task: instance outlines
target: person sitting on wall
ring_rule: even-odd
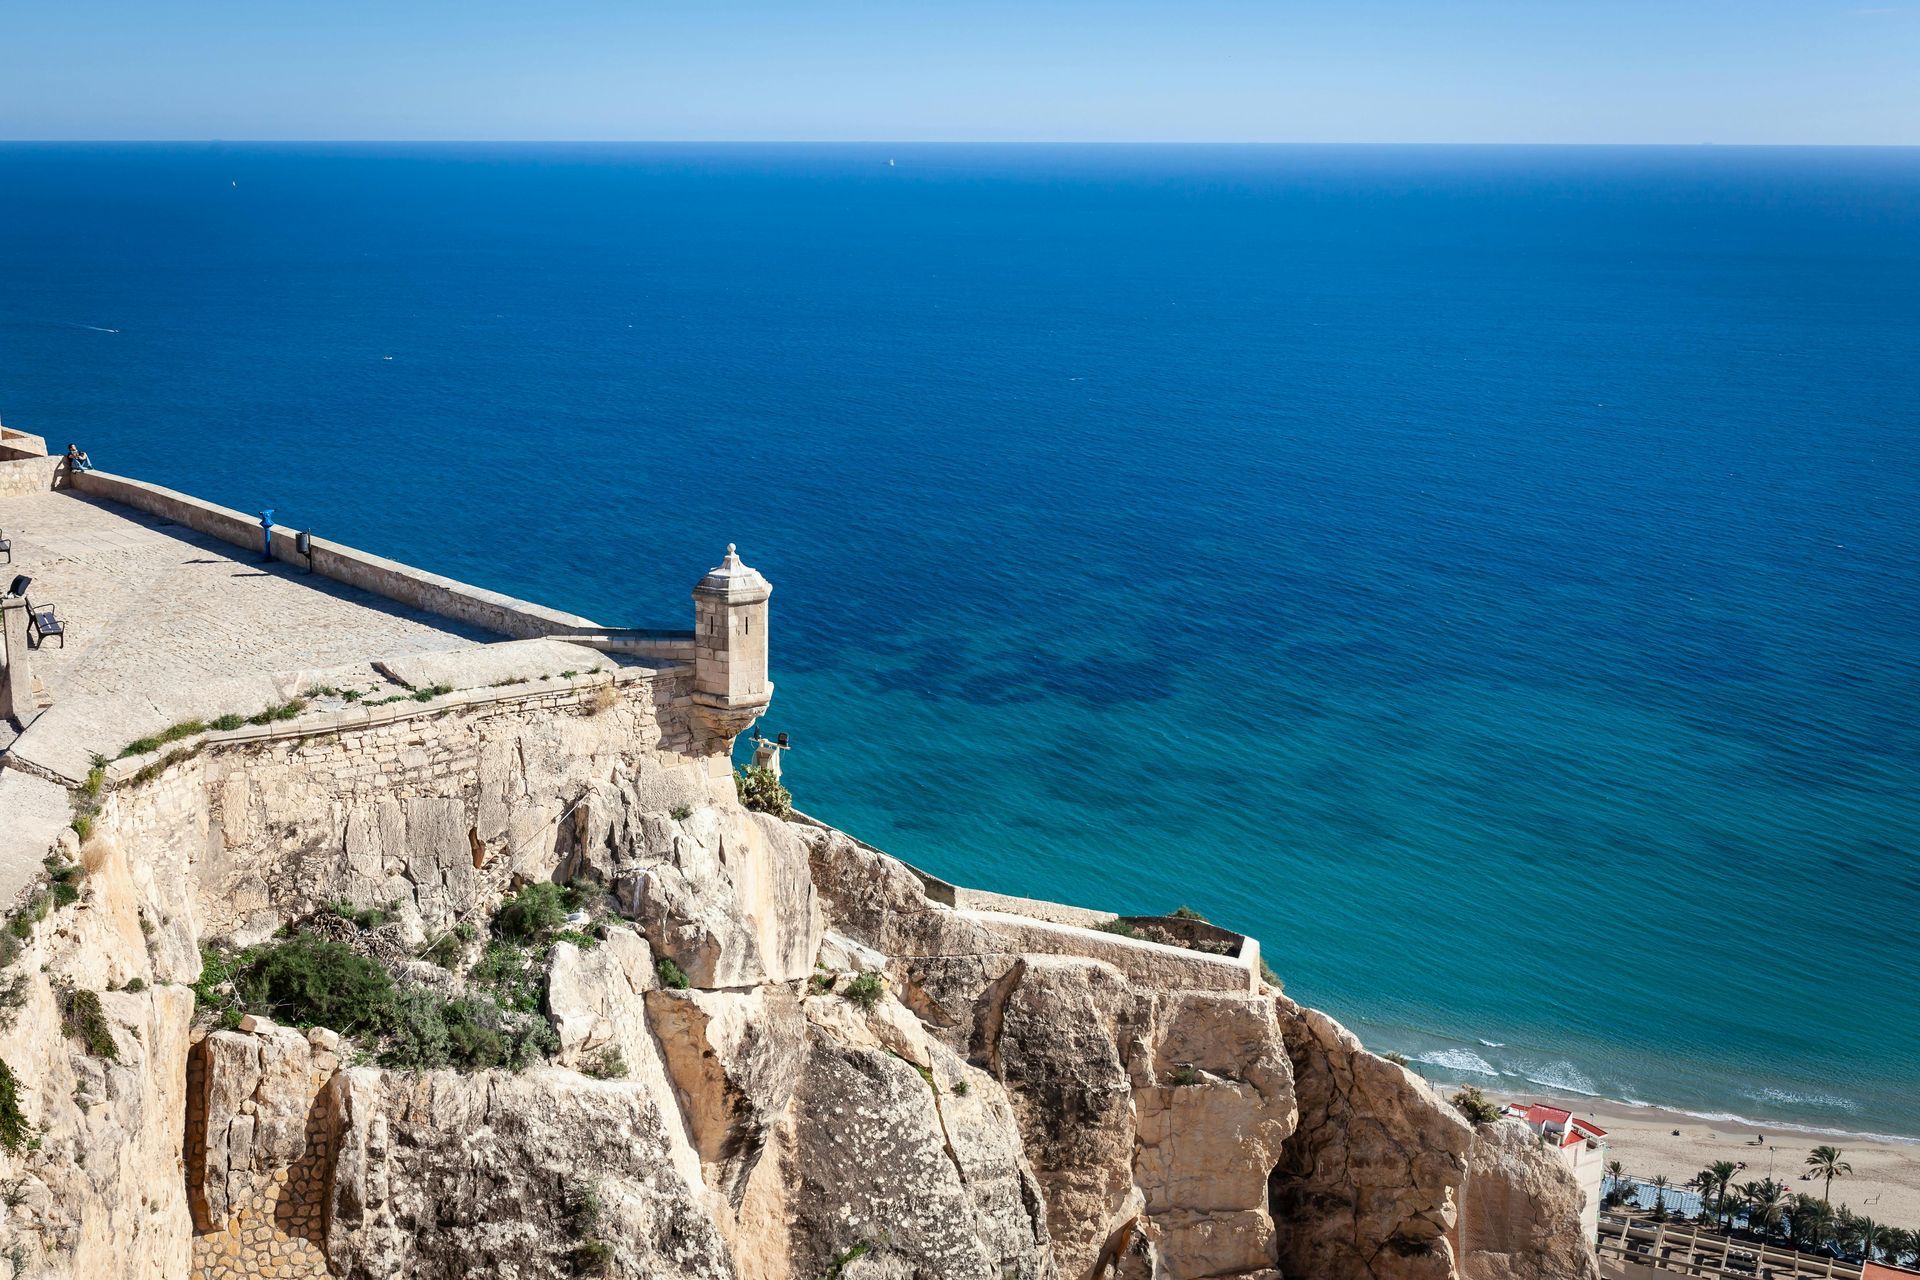
[[[65,456],[71,471],[89,471],[93,469],[88,455],[75,444],[70,442],[67,448]]]

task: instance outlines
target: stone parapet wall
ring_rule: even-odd
[[[516,638],[597,632],[600,626],[590,620],[425,571],[323,538],[312,538],[310,557],[296,551],[296,529],[276,525],[271,533],[274,558],[414,608]],[[258,551],[264,546],[258,518],[156,485],[96,470],[72,477],[75,490],[157,515],[242,548]]]
[[[45,492],[62,486],[64,474],[64,459],[57,457],[33,456],[29,455],[0,460],[0,498],[32,493]]]
[[[7,460],[45,457],[48,452],[44,438],[27,432],[0,426],[0,460]]]

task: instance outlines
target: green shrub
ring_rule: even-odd
[[[783,820],[789,818],[792,812],[791,794],[767,767],[750,765],[739,768],[735,773],[736,790],[740,803],[748,809],[767,813]]]
[[[496,912],[493,921],[493,931],[496,936],[509,941],[530,942],[559,926],[566,916],[568,895],[562,886],[547,881],[528,885],[517,894],[507,897]]]
[[[574,929],[564,929],[553,934],[552,942],[569,942],[583,950],[591,950],[599,944],[599,938]]]
[[[691,818],[693,810],[690,806],[684,804],[673,807],[670,814],[671,818],[676,821],[681,821]]]
[[[444,684],[437,684],[432,686],[417,690],[411,694],[413,700],[424,703],[442,695],[452,692],[452,687]]]
[[[1197,1085],[1202,1082],[1202,1074],[1190,1064],[1183,1063],[1178,1065],[1170,1077],[1170,1084],[1176,1087],[1188,1087]]]
[[[109,1060],[117,1060],[117,1050],[97,992],[84,988],[62,987],[55,990],[60,1010],[63,1034],[80,1041],[89,1055]]]
[[[1474,1124],[1489,1124],[1499,1119],[1502,1113],[1498,1106],[1486,1098],[1479,1087],[1467,1086],[1455,1093],[1451,1100],[1453,1105]]]
[[[23,942],[30,940],[36,924],[45,919],[51,909],[53,900],[51,893],[43,891],[37,894],[15,912],[9,922],[8,928],[12,936]]]
[[[1284,992],[1284,985],[1279,976],[1268,963],[1263,955],[1260,959],[1260,973],[1263,981],[1277,990]]]
[[[128,980],[123,989],[125,991],[131,993],[138,993],[146,990],[146,985],[145,980],[137,976]]]
[[[865,1010],[871,1010],[878,1002],[884,993],[885,989],[884,981],[879,974],[870,971],[860,973],[839,992],[842,996]]]
[[[575,1241],[572,1251],[572,1261],[575,1273],[582,1276],[602,1277],[610,1275],[615,1253],[613,1246],[599,1237],[604,1211],[599,1187],[593,1180],[571,1182],[566,1190],[566,1208],[569,1227]]]
[[[1117,917],[1094,926],[1097,930],[1125,937],[1136,938],[1141,936],[1133,926],[1120,918]]]
[[[157,750],[162,746],[182,739],[206,732],[209,726],[201,720],[193,719],[175,724],[157,734],[136,739],[126,745],[119,753],[118,758],[124,758]]]
[[[31,1130],[20,1104],[18,1082],[9,1064],[0,1059],[0,1146],[10,1153],[16,1153],[28,1142]]]
[[[19,1010],[26,1002],[29,992],[28,978],[22,974],[13,974],[0,979],[0,1031],[10,1029],[15,1021]],[[0,934],[0,938],[11,939],[8,935]]]
[[[347,1034],[384,1031],[390,1020],[394,996],[393,981],[384,968],[342,944],[303,932],[284,942],[248,951],[234,974],[234,987],[245,1009],[260,1009],[279,1020],[300,1027],[325,1026]]]
[[[215,729],[221,731],[231,731],[239,728],[246,724],[246,717],[233,713],[228,713],[217,718],[212,724]]]
[[[661,956],[656,962],[656,974],[662,986],[671,989],[680,990],[689,988],[688,975],[670,958]]]
[[[445,1001],[432,992],[422,988],[409,988],[398,993],[393,1000],[389,1022],[390,1035],[380,1056],[382,1065],[403,1069],[422,1070],[444,1067],[451,1061],[449,1029],[444,1014]]]
[[[79,882],[82,876],[82,869],[79,865],[62,863],[56,856],[49,856],[43,863],[48,873],[54,908],[71,905],[80,898]]]
[[[387,909],[379,907],[357,907],[343,899],[330,905],[330,909],[333,914],[354,924],[361,929],[376,929],[387,923],[391,916]]]
[[[481,960],[469,972],[470,980],[493,995],[502,1007],[517,1012],[532,1012],[539,1009],[544,992],[544,974],[537,970],[530,955],[521,948],[505,942],[495,942],[489,945]]]
[[[422,953],[422,958],[450,971],[455,969],[465,954],[465,944],[456,931],[450,931],[436,938]]]
[[[72,829],[83,843],[89,840],[93,832],[94,824],[93,816],[88,814],[77,814],[70,823]]]
[[[603,1080],[622,1079],[627,1076],[629,1068],[617,1046],[608,1045],[583,1062],[581,1069],[583,1073],[593,1078]]]
[[[951,1084],[951,1091],[954,1095],[962,1097],[969,1096],[971,1089],[970,1082],[964,1078],[958,1078]]]
[[[298,716],[307,706],[305,699],[296,697],[284,703],[273,705],[248,718],[246,723],[256,726],[263,726],[276,722],[290,720]]]
[[[1379,1055],[1385,1060],[1398,1066],[1406,1067],[1410,1065],[1408,1057],[1396,1051],[1388,1051]]]
[[[104,789],[105,775],[104,764],[96,763],[90,769],[79,789],[86,800],[96,800]]]
[[[237,1009],[238,999],[231,986],[237,956],[208,942],[200,945],[201,974],[192,987],[196,1002],[196,1016],[208,1013],[218,1014],[227,1009]]]
[[[1200,913],[1183,904],[1170,913],[1170,917],[1179,919],[1206,922],[1206,918]]]

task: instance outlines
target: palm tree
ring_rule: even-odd
[[[1792,1237],[1797,1245],[1810,1249],[1818,1247],[1831,1232],[1833,1214],[1823,1200],[1807,1195],[1795,1194],[1790,1212]]]
[[[1717,1182],[1715,1173],[1710,1169],[1704,1169],[1687,1183],[1698,1191],[1700,1199],[1699,1221],[1704,1222],[1708,1220],[1712,1198]]]
[[[1655,1204],[1653,1209],[1652,1216],[1655,1221],[1664,1221],[1667,1216],[1667,1208],[1664,1193],[1671,1184],[1666,1174],[1658,1174],[1650,1181],[1655,1193]]]
[[[1880,1242],[1886,1233],[1886,1229],[1869,1217],[1863,1216],[1857,1219],[1855,1239],[1863,1256],[1870,1261],[1874,1259],[1876,1244]]]
[[[1724,1225],[1730,1229],[1733,1208],[1728,1198],[1728,1193],[1732,1179],[1738,1171],[1735,1162],[1722,1160],[1710,1165],[1708,1171],[1715,1179],[1719,1205],[1724,1217]]]
[[[1742,1189],[1748,1201],[1748,1224],[1765,1234],[1774,1234],[1791,1204],[1791,1195],[1785,1187],[1769,1178],[1746,1184]]]
[[[1897,1263],[1920,1248],[1913,1232],[1897,1228],[1888,1228],[1883,1235],[1883,1251],[1888,1261]]]
[[[1842,1159],[1843,1152],[1830,1144],[1812,1148],[1804,1163],[1815,1175],[1824,1179],[1825,1187],[1822,1199],[1831,1207],[1831,1182],[1837,1177],[1850,1175],[1853,1171],[1850,1164]]]
[[[1623,1163],[1617,1159],[1608,1161],[1604,1167],[1605,1174],[1610,1181],[1609,1197],[1616,1202],[1625,1198],[1626,1176]]]

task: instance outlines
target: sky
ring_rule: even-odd
[[[731,140],[1720,143],[1920,144],[1920,0],[1264,0],[786,0],[785,4],[712,0],[380,0],[0,0],[0,140]]]

